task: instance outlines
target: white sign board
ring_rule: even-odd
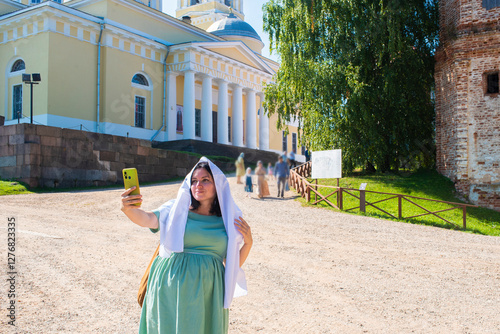
[[[342,178],[342,154],[340,149],[337,150],[319,151],[312,152],[311,161],[312,159],[312,176],[310,176],[314,179],[329,178]]]

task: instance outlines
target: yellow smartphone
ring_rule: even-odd
[[[136,189],[129,194],[133,195],[137,195],[140,194],[140,190],[139,185],[138,176],[136,168],[126,168],[122,170],[125,190],[126,189],[128,189],[136,185]],[[139,206],[140,204],[139,203],[135,204],[135,205]]]

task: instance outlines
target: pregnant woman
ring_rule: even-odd
[[[231,195],[228,182],[223,172],[209,160],[203,157],[186,177],[180,188],[176,199],[167,202],[156,210],[147,212],[141,209],[142,195],[129,195],[134,188],[127,189],[122,195],[122,210],[132,222],[160,233],[160,251],[151,268],[139,326],[139,333],[219,334],[228,332],[228,309],[233,298],[246,294],[246,283],[244,274],[241,268],[249,253],[253,243],[250,227],[243,218]]]

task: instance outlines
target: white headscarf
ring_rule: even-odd
[[[196,165],[185,178],[178,192],[177,198],[166,203],[159,208],[160,212],[159,225],[160,223],[160,251],[159,255],[163,257],[169,257],[172,252],[183,252],[184,246],[184,235],[190,204],[191,206],[191,192],[190,190],[192,173],[197,165],[202,162],[206,162],[209,164],[215,184],[218,199],[228,239],[227,252],[225,264],[225,283],[224,308],[229,308],[232,301],[233,297],[239,297],[247,294],[246,279],[243,271],[239,265],[239,253],[240,247],[243,242],[243,237],[236,228],[234,224],[234,220],[242,216],[242,212],[235,203],[231,195],[228,181],[222,171],[206,157],[202,157]]]

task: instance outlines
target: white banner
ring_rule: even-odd
[[[331,178],[342,178],[342,154],[340,149],[336,150],[322,151],[313,152],[311,157],[312,163],[312,179]]]

